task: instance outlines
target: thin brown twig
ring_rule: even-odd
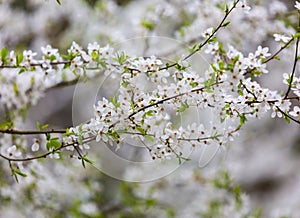
[[[57,133],[62,133],[60,134],[66,133],[66,129],[58,129],[42,130],[24,130],[8,129],[4,129],[6,130],[0,129],[0,133],[10,134],[21,135],[33,135],[40,134]]]
[[[11,158],[4,155],[0,153],[0,157],[1,157],[6,160],[12,162],[26,162],[39,159],[45,158],[51,154],[52,154],[61,150],[64,148],[72,146],[74,146],[78,145],[78,143],[77,141],[72,143],[66,144],[61,143],[63,144],[60,147],[53,150],[37,156],[25,158]],[[95,136],[91,136],[91,137],[84,139],[86,140],[82,143],[87,143],[91,141],[95,140],[96,137]]]
[[[294,60],[292,71],[292,72],[288,86],[288,89],[287,90],[284,98],[287,98],[291,89],[295,73],[298,59],[298,53],[299,41],[299,37],[298,35],[295,47],[295,51]],[[300,11],[298,14],[298,34],[300,30]]]
[[[294,118],[282,110],[277,106],[276,107],[278,111],[279,111],[285,116],[297,123],[300,124],[300,121]]]

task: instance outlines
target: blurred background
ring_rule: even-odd
[[[43,160],[34,162],[31,167],[36,171],[36,175],[26,178],[18,184],[11,178],[7,163],[0,159],[0,217],[197,217],[300,217],[300,126],[292,122],[288,124],[282,119],[271,119],[270,114],[258,120],[251,120],[243,128],[238,138],[221,151],[204,167],[198,167],[207,160],[198,160],[204,156],[208,161],[212,155],[203,148],[196,149],[191,156],[192,160],[172,169],[170,174],[150,182],[132,183],[121,181],[103,173],[103,169],[108,165],[121,178],[131,180],[143,174],[144,169],[129,165],[122,165],[117,161],[111,160],[109,155],[98,148],[92,148],[95,164],[84,169],[79,161],[67,158],[58,161],[52,160]],[[200,41],[202,32],[208,28],[217,26],[224,15],[219,6],[228,1],[214,0],[81,0],[61,0],[61,6],[54,0],[0,0],[0,48],[5,47],[11,50],[21,51],[30,49],[41,54],[40,48],[49,44],[59,49],[64,55],[74,40],[85,49],[89,43],[96,42],[103,46],[109,44],[116,49],[125,50],[128,54],[146,56],[155,55],[165,60],[175,60],[188,53],[187,48],[195,42]],[[258,45],[269,46],[272,54],[281,46],[273,40],[273,33],[293,34],[297,18],[294,8],[295,1],[281,1],[277,0],[263,1],[256,0],[249,2],[252,9],[248,12],[237,10],[228,17],[231,22],[230,27],[221,30],[216,36],[226,45],[233,45],[244,53],[255,52]],[[87,90],[73,85],[46,90],[44,97],[28,111],[24,128],[35,129],[37,121],[48,124],[53,128],[66,128],[85,120],[89,117],[95,99],[91,98],[91,102],[79,102],[76,106],[78,112],[74,121],[74,92],[82,101],[82,96],[94,95],[91,88],[99,83],[86,82]],[[268,65],[270,73],[259,78],[260,82],[266,87],[284,92],[286,88],[282,82],[282,73],[291,73],[294,51],[292,46],[280,55],[280,61],[274,61]],[[203,52],[193,57],[193,69],[203,74],[210,60]],[[125,159],[136,158],[138,147],[128,146],[115,153]],[[115,88],[112,83],[100,86],[98,97],[109,96]],[[236,209],[237,195],[241,198],[242,207]],[[241,195],[233,188],[240,184]],[[187,120],[196,115],[192,113],[185,116]],[[199,120],[207,115],[202,113]],[[296,72],[299,77],[299,67]]]

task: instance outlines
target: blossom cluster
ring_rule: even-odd
[[[93,139],[107,143],[115,142],[120,145],[128,135],[141,141],[149,151],[153,159],[175,156],[180,159],[186,157],[182,157],[182,147],[189,147],[193,148],[199,145],[214,143],[223,145],[235,135],[250,117],[261,118],[267,111],[272,110],[272,117],[279,116],[299,123],[299,106],[295,105],[292,110],[292,99],[299,103],[299,78],[293,73],[289,75],[284,74],[284,81],[289,88],[285,95],[262,87],[254,78],[267,73],[266,63],[275,57],[269,53],[269,48],[258,46],[257,50],[245,55],[229,44],[227,49],[215,36],[214,28],[210,27],[202,34],[207,40],[196,49],[194,53],[206,44],[205,53],[212,55],[212,62],[209,69],[203,75],[191,67],[187,60],[190,55],[175,63],[165,63],[155,56],[147,57],[131,57],[122,52],[116,52],[109,46],[102,47],[96,42],[89,44],[86,50],[74,42],[68,50],[67,56],[59,54],[58,49],[53,48],[49,45],[41,48],[43,57],[36,59],[37,53],[26,49],[22,54],[17,54],[13,51],[9,52],[5,47],[1,52],[1,75],[7,89],[1,89],[1,100],[7,109],[23,109],[36,103],[45,90],[65,82],[76,81],[81,77],[90,78],[103,74],[119,82],[119,91],[109,99],[103,98],[94,107],[95,115],[91,120],[76,127],[71,127],[67,131],[61,143],[55,138],[48,137],[47,149],[50,156],[58,158],[60,149],[65,148],[76,152],[82,156],[77,147],[81,149],[90,149],[88,143]],[[208,125],[203,123],[194,123],[183,126],[176,124],[169,118],[185,113],[190,107],[199,110],[209,109],[219,116],[218,122]],[[285,37],[275,33],[275,41],[281,41],[287,45],[293,41],[295,37]],[[229,11],[240,6],[241,2],[236,1],[226,13],[225,19]],[[36,152],[38,146],[35,142],[33,147]],[[295,97],[290,97],[290,91],[294,93]],[[224,19],[219,26],[224,26]]]

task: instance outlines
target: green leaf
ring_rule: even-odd
[[[180,113],[180,112],[184,112],[188,107],[189,109],[189,104],[188,106],[187,101],[183,102],[181,102],[181,105],[176,111]]]
[[[48,132],[46,135],[47,140],[50,140],[51,136],[50,132],[49,134]]]
[[[56,61],[56,56],[55,55],[51,55],[49,58],[49,59],[52,63],[55,59]]]
[[[24,173],[17,169],[13,169],[13,171],[14,173],[19,175],[23,177],[27,177],[28,176]]]
[[[127,87],[130,83],[127,81],[123,81],[121,85],[122,85],[123,88],[127,88]]]
[[[143,128],[139,127],[135,128],[143,135],[147,134],[146,133],[146,132]]]
[[[3,47],[1,51],[1,59],[4,65],[6,62],[6,57],[8,53],[8,49],[5,47]]]
[[[280,57],[276,56],[275,55],[274,59],[280,61]]]
[[[144,113],[148,116],[153,116],[155,112],[154,110],[150,110]]]
[[[290,121],[290,118],[288,116],[284,115],[285,120],[289,125]],[[286,113],[287,113],[287,112],[286,111]]]
[[[242,207],[243,201],[242,203],[241,193],[241,189],[239,185],[235,185],[237,186],[234,186],[233,191],[235,195],[235,202],[237,209],[240,209]]]
[[[145,200],[145,203],[147,208],[151,208],[157,204],[157,200],[153,198],[149,198]]]
[[[47,128],[48,128],[49,124],[46,124],[42,126],[39,121],[38,123],[37,121],[37,127],[39,130],[43,130]]]
[[[152,22],[148,21],[144,19],[141,23],[141,25],[145,28],[149,30],[153,30],[155,28],[155,24]]]
[[[96,51],[92,51],[91,56],[93,60],[96,60],[98,56],[98,52]]]
[[[213,37],[207,42],[210,43],[217,41],[217,37],[213,36],[215,37]]]
[[[61,147],[61,142],[57,141],[60,139],[58,138],[52,138],[46,143],[46,147],[48,151],[52,148],[57,149]]]
[[[300,38],[300,33],[298,31],[294,36],[294,38]]]
[[[21,74],[25,72],[26,70],[26,68],[25,67],[21,67],[18,73],[19,74]]]
[[[0,124],[0,129],[2,129],[3,130],[12,128],[14,124],[13,123],[12,121],[5,121],[1,123]]]
[[[86,157],[88,155],[86,155],[78,157],[81,161],[83,167],[86,168],[86,163],[85,165],[86,162],[92,165],[94,163]]]
[[[46,149],[49,151],[51,147],[51,143],[49,142],[47,142],[46,145]]]
[[[144,136],[146,140],[148,140],[152,142],[154,142],[154,137],[149,135],[146,135]]]
[[[118,57],[113,60],[115,60],[121,65],[125,64],[125,62],[126,62],[128,57],[127,57],[123,51],[120,53],[118,51],[117,56]]]
[[[243,96],[244,95],[243,91],[239,89],[238,91],[237,91],[240,96]]]
[[[229,11],[229,7],[226,3],[224,10],[225,13],[228,13]]]
[[[13,89],[15,94],[18,95],[19,93],[18,87],[16,82],[14,82],[13,85]]]
[[[190,81],[190,85],[193,89],[194,88],[199,85],[198,82],[196,82],[192,81],[191,83]]]
[[[56,0],[56,2],[60,5],[61,5],[61,1],[60,0]]]
[[[226,22],[221,26],[224,27],[231,25],[230,24],[229,20],[228,22]]]
[[[22,62],[24,57],[22,53],[20,54],[16,54],[16,65],[19,66],[21,62]]]
[[[246,114],[240,114],[239,113],[240,123],[238,127],[239,128],[240,128],[244,125],[247,120],[246,116],[244,115]]]
[[[223,61],[221,59],[218,63],[220,71],[221,70],[223,70],[225,65]]]
[[[110,101],[116,108],[120,107],[120,103],[117,101],[117,97],[115,93],[113,97],[110,96]]]
[[[209,79],[204,82],[204,84],[207,89],[215,82],[216,76],[216,72],[213,72],[210,79]],[[205,90],[208,91],[210,90]]]
[[[66,133],[63,134],[63,136],[68,137],[66,136],[75,135],[75,133],[74,132],[70,132],[68,127],[66,130]]]

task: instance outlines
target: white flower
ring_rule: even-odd
[[[287,43],[288,41],[292,39],[292,37],[287,36],[279,34],[273,34],[273,35],[275,39],[275,41],[282,41],[283,43]]]
[[[242,0],[237,4],[237,8],[241,8],[247,11],[248,11],[252,8],[249,6],[248,7],[246,0]]]
[[[295,117],[298,117],[299,119],[300,115],[300,107],[296,106],[295,105],[293,111],[290,111],[289,114]]]
[[[263,58],[267,57],[271,55],[272,54],[268,53],[269,49],[268,47],[262,48],[262,46],[258,46],[258,47],[255,53],[255,56]]]
[[[205,49],[205,53],[214,55],[215,54],[216,54],[219,49],[219,43],[217,42],[213,43],[208,45],[206,51]]]
[[[88,54],[90,55],[94,52],[95,52],[99,51],[100,47],[100,45],[96,42],[92,43],[89,43],[88,46]]]
[[[282,116],[282,115],[281,111],[286,112],[284,111],[289,111],[291,103],[290,101],[286,100],[282,100],[277,102],[276,102],[274,106],[273,107],[273,113],[271,115],[272,119],[273,118],[277,116],[281,118]]]
[[[51,159],[59,159],[60,157],[59,153],[55,152],[53,152],[53,149],[52,147],[50,150],[51,153],[52,152],[51,154],[50,152],[49,156]]]
[[[45,46],[47,47],[41,47],[41,49],[42,53],[46,56],[50,56],[49,57],[53,55],[57,57],[58,53],[58,49],[51,48],[53,47],[50,45]]]
[[[203,32],[202,36],[205,38],[207,38],[212,35],[213,31],[213,28],[211,27],[207,29]]]
[[[14,145],[12,146],[7,149],[7,154],[8,152],[9,157],[17,157],[21,156],[21,151],[18,151],[16,145]]]
[[[283,76],[283,83],[289,85],[290,75],[286,73],[284,73]]]
[[[76,57],[72,59],[71,64],[71,68],[70,66],[71,70],[72,70],[80,68],[83,64],[83,62],[80,56],[76,56]]]
[[[294,7],[295,5],[295,9],[296,7],[299,11],[300,9],[300,2],[296,1]]]
[[[39,140],[38,139],[34,139],[33,142],[34,142],[31,147],[31,149],[34,153],[35,152],[39,150]]]

